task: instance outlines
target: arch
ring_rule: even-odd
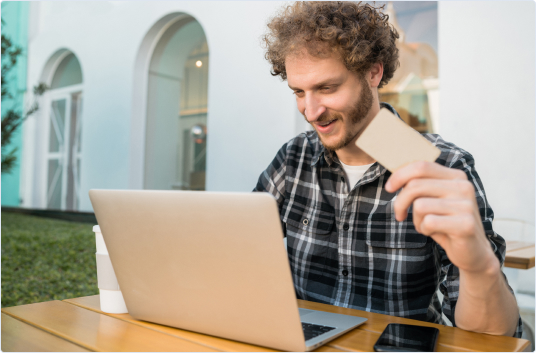
[[[79,59],[79,56],[71,50],[64,48],[60,48],[55,51],[50,57],[45,64],[42,71],[40,76],[39,81],[44,83],[51,88],[53,78],[56,71],[58,67],[67,56],[72,55],[76,58],[80,67],[81,72],[83,73],[83,69],[82,65]],[[83,74],[82,75],[82,81],[83,79]]]
[[[62,59],[59,63],[56,69],[50,85],[51,89],[57,89],[78,84],[82,84],[83,80],[83,77],[80,64],[78,60],[74,54],[70,53]]]
[[[146,170],[154,168],[146,164],[154,162],[155,158],[146,157],[155,155],[154,146],[151,136],[156,136],[153,130],[158,129],[167,133],[152,120],[148,120],[148,116],[154,113],[154,107],[161,108],[161,104],[153,103],[150,99],[160,99],[161,103],[165,101],[168,116],[174,113],[176,121],[179,110],[179,82],[182,76],[181,70],[188,59],[188,55],[198,43],[194,40],[185,41],[189,34],[183,32],[197,26],[205,43],[207,42],[204,30],[201,25],[194,17],[182,12],[166,15],[156,22],[149,30],[141,42],[135,62],[133,85],[133,102],[130,144],[130,174],[129,187],[134,189],[155,188],[148,179]],[[172,88],[171,90],[161,90],[162,95],[167,94],[166,98],[159,95],[151,94],[155,89],[154,81],[156,76],[168,79]],[[168,146],[174,144],[172,134],[178,135],[178,129],[169,118],[169,138],[157,138],[155,143],[159,144],[160,152],[165,151],[165,146],[161,146],[162,141],[169,141]],[[166,160],[167,165],[162,172],[169,174],[176,166],[177,161],[176,152],[174,158],[168,153],[157,158]],[[171,106],[170,101],[174,101],[178,107]],[[194,31],[190,31],[189,36],[195,35]],[[158,168],[162,168],[165,163],[160,163]],[[175,96],[171,92],[177,91]]]

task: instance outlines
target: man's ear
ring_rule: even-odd
[[[376,88],[378,87],[380,83],[383,76],[383,63],[377,63],[373,64],[369,72],[369,78],[371,87]]]

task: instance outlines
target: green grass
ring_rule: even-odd
[[[6,307],[52,300],[57,300],[98,294],[95,254],[95,238],[91,224],[70,222],[31,216],[14,213],[1,212],[1,306]]]

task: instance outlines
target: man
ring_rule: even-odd
[[[521,322],[515,299],[500,268],[504,260],[505,241],[492,230],[493,213],[488,203],[471,155],[438,135],[424,134],[442,152],[436,163],[416,162],[391,173],[355,145],[357,138],[383,106],[397,114],[390,105],[379,102],[378,90],[390,80],[398,65],[397,33],[388,23],[388,17],[370,5],[347,2],[312,2],[289,5],[268,24],[269,32],[264,36],[267,60],[272,64],[272,74],[287,80],[295,95],[298,109],[315,130],[300,134],[282,147],[273,161],[261,175],[254,191],[270,192],[277,201],[287,240],[288,253],[297,296],[302,299],[443,324],[443,312],[455,326],[468,330],[498,335],[521,336]],[[442,305],[436,294],[438,287],[444,296]]]

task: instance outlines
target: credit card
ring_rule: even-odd
[[[440,150],[419,133],[393,114],[387,108],[382,108],[379,112],[366,128],[356,142],[357,146],[391,172],[393,172],[406,165],[416,161],[426,161],[433,162],[440,156]]]

